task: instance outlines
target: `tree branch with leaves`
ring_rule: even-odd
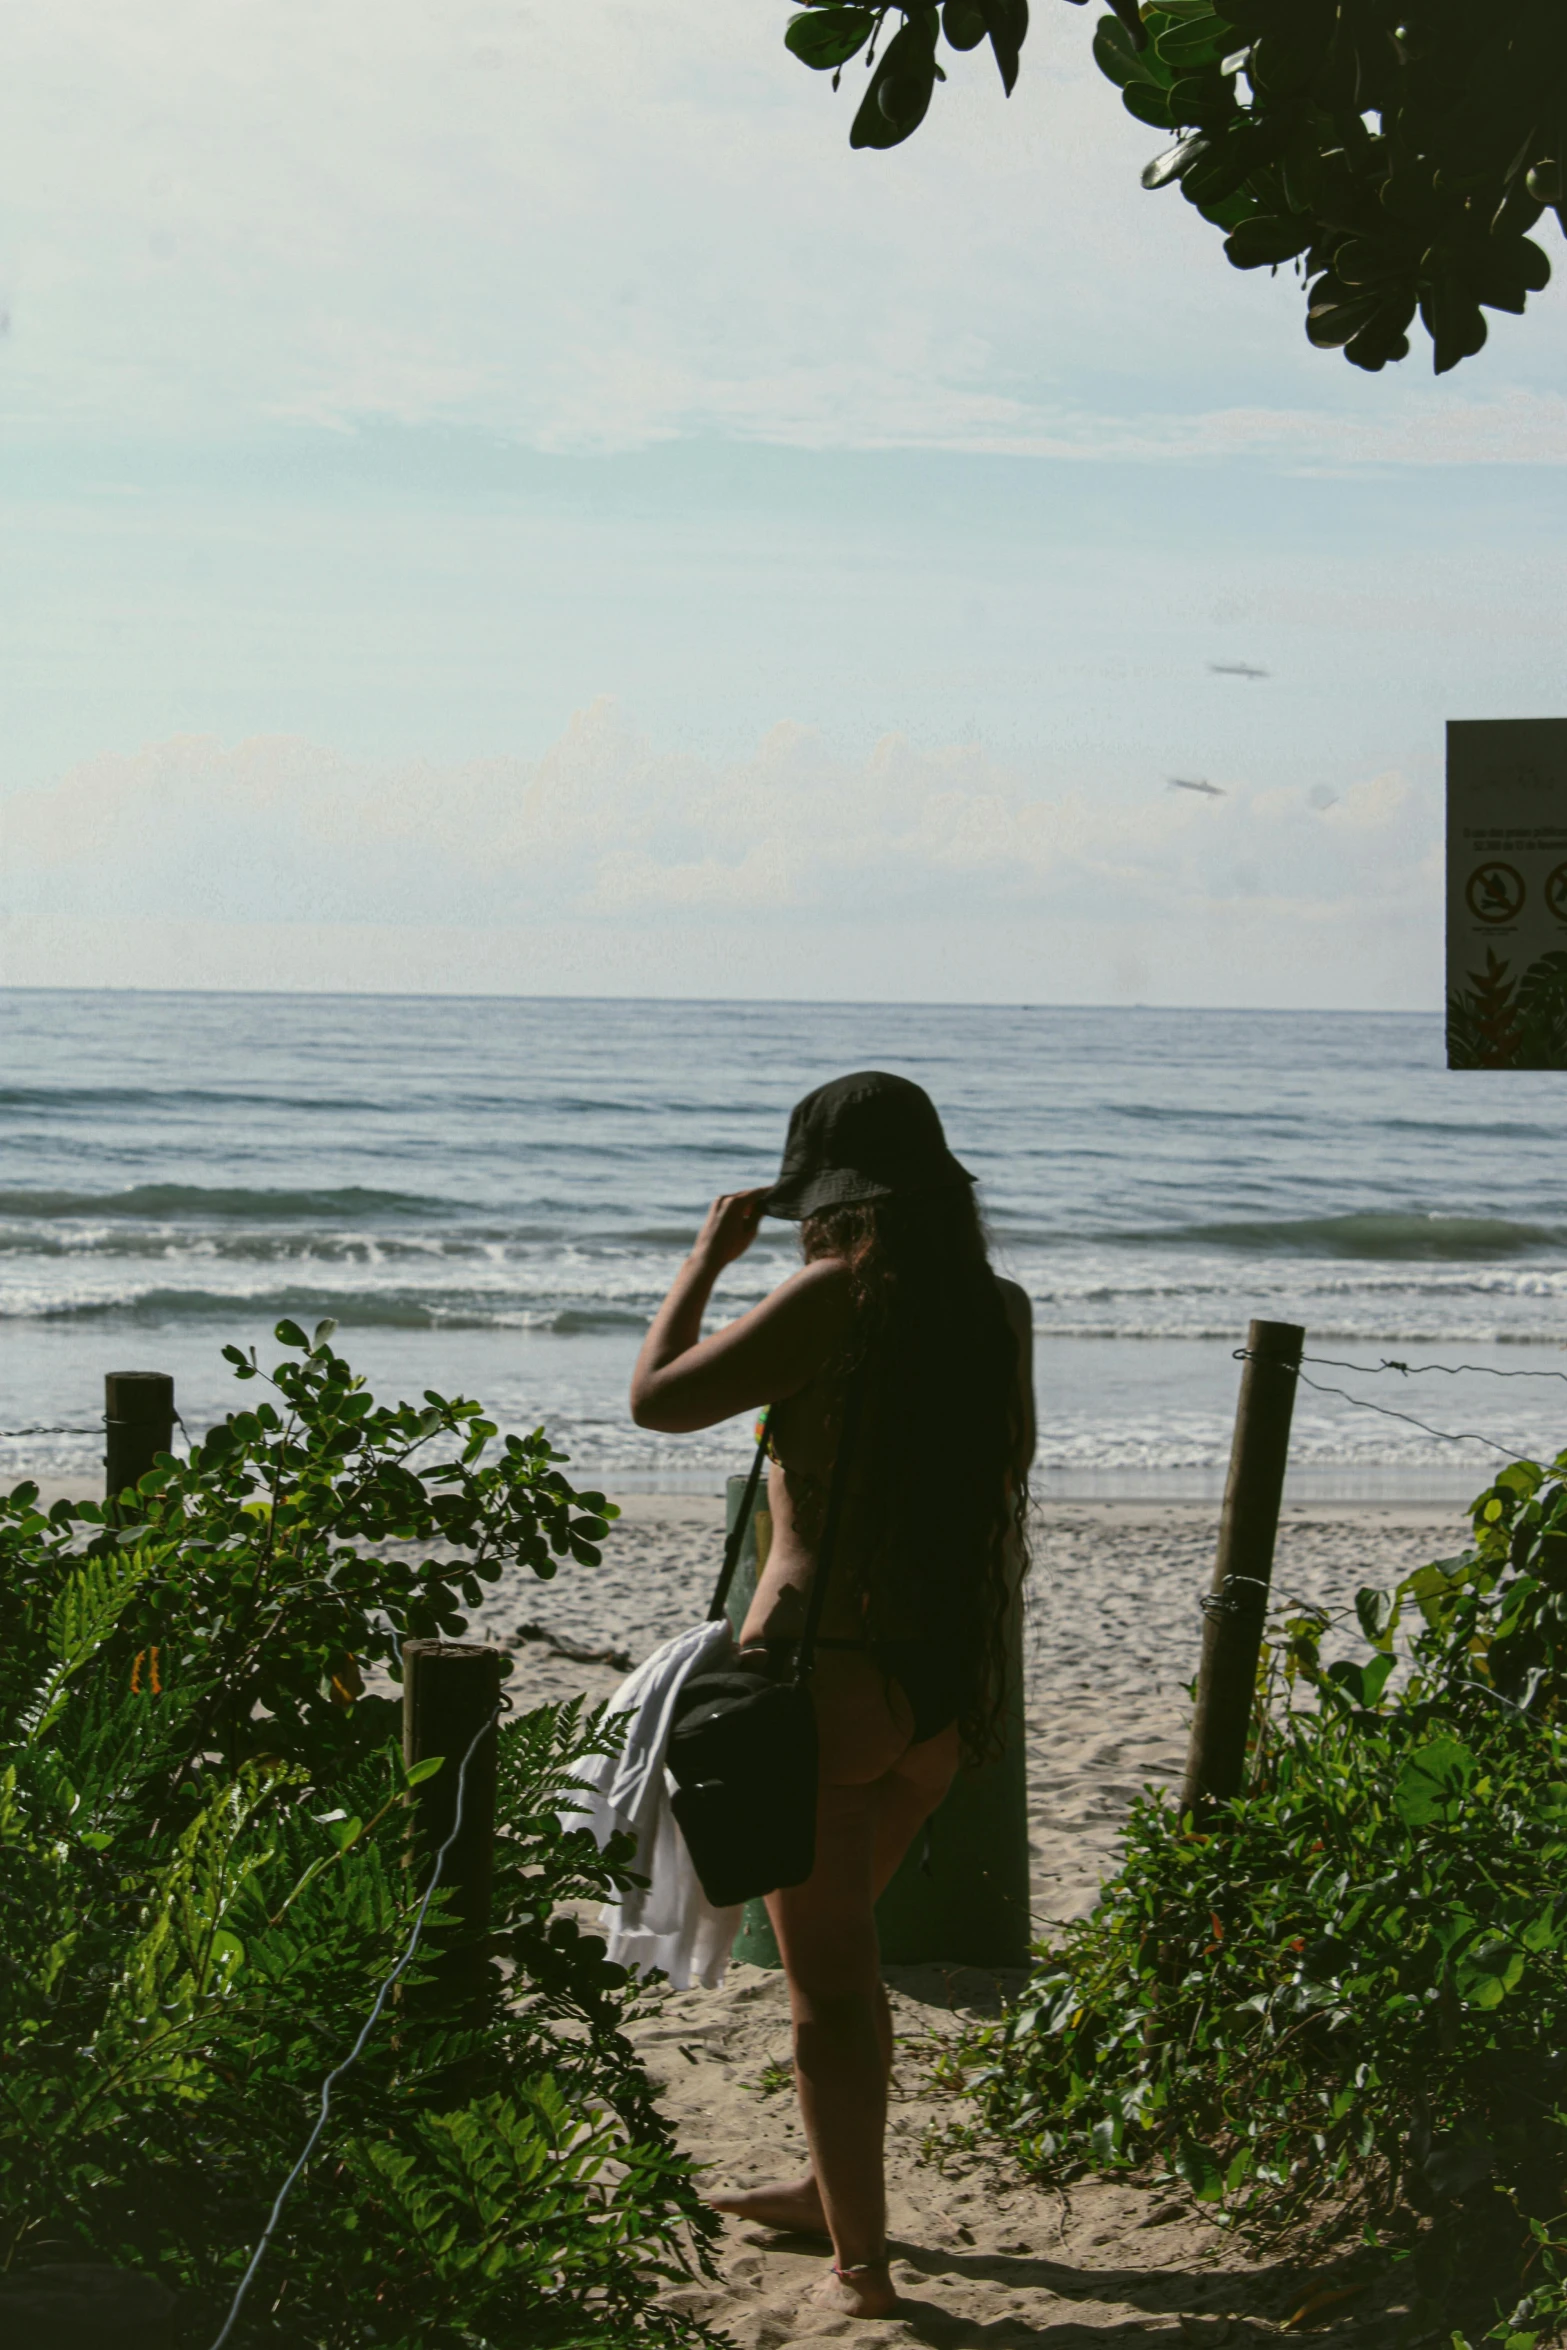
[[[1239,269],[1294,267],[1304,292],[1307,338],[1373,373],[1407,355],[1417,314],[1429,336],[1439,375],[1485,345],[1487,309],[1518,313],[1550,280],[1550,261],[1530,233],[1550,209],[1567,234],[1567,11],[1558,0],[1195,0],[1115,0],[1094,31],[1094,58],[1136,120],[1176,138],[1141,174],[1150,191],[1174,185],[1223,236],[1226,256]],[[852,147],[892,148],[918,130],[945,75],[938,51],[969,52],[987,41],[1010,96],[1030,23],[1026,0],[946,0],[943,7],[852,6],[832,3],[796,13],[784,37],[792,53],[839,84],[845,66],[863,51],[871,75],[849,132]]]

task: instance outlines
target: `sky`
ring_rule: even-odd
[[[888,155],[847,148],[858,66],[837,96],[782,49],[787,4],[677,0],[546,10],[485,0],[58,0],[0,8],[0,983],[1436,1008],[1441,998],[1442,729],[1446,718],[1563,714],[1558,645],[1567,579],[1567,328],[1559,284],[1440,382],[1422,340],[1404,366],[1370,378],[1307,346],[1291,274],[1238,273],[1178,192],[1137,185],[1160,136],[1131,121],[1088,57],[1094,12],[1040,0],[1010,103],[985,51],[957,59],[921,133]]]

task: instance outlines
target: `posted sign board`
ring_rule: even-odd
[[[1567,719],[1450,721],[1447,731],[1447,1054],[1449,1068],[1567,1068]]]

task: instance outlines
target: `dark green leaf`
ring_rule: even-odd
[[[1166,88],[1173,77],[1162,64],[1156,51],[1145,42],[1141,47],[1134,41],[1127,27],[1118,17],[1112,15],[1099,18],[1094,35],[1093,54],[1100,71],[1113,82],[1123,87],[1138,81]]]
[[[1387,1645],[1398,1616],[1398,1604],[1392,1591],[1370,1587],[1363,1587],[1356,1592],[1355,1605],[1358,1622],[1367,1642],[1381,1649]]]
[[[1368,1708],[1376,1708],[1389,1680],[1396,1667],[1396,1659],[1392,1654],[1384,1653],[1372,1659],[1364,1669],[1362,1684],[1362,1704]]]
[[[1211,2151],[1194,2140],[1186,2140],[1181,2145],[1177,2161],[1180,2172],[1200,2202],[1219,2202],[1223,2195],[1223,2174]]]
[[[1135,118],[1153,128],[1168,130],[1176,127],[1170,114],[1167,93],[1153,83],[1131,83],[1123,91],[1123,105]]]
[[[1347,288],[1338,287],[1328,292],[1318,292],[1307,312],[1307,335],[1317,347],[1338,347],[1344,345],[1377,317],[1380,306],[1376,295],[1352,295]]]
[[[792,18],[785,34],[785,44],[795,56],[815,70],[831,70],[850,59],[867,43],[876,21],[873,10],[846,6],[832,6],[813,9]]]
[[[1010,95],[1016,83],[1020,65],[1020,51],[1027,32],[1029,19],[1027,0],[974,0],[983,16],[1006,94]]]
[[[1311,241],[1312,225],[1308,215],[1255,214],[1232,230],[1225,243],[1226,255],[1236,267],[1244,269],[1278,265],[1304,252]]]
[[[1209,149],[1181,174],[1183,194],[1193,203],[1202,206],[1212,218],[1214,210],[1240,191],[1259,160],[1257,137],[1250,122],[1242,118],[1213,130]],[[1249,203],[1241,218],[1247,217],[1252,209]]]
[[[1171,117],[1178,124],[1197,124],[1218,129],[1235,117],[1237,109],[1229,84],[1212,75],[1182,75],[1172,82],[1168,94]]]
[[[1123,26],[1137,49],[1141,50],[1149,46],[1149,33],[1142,16],[1139,0],[1109,0],[1117,18]]]
[[[1194,191],[1186,191],[1203,218],[1227,234],[1256,213],[1256,200],[1244,184],[1213,200],[1198,197]]]
[[[1393,1805],[1400,1819],[1412,1828],[1453,1820],[1462,1805],[1464,1796],[1476,1773],[1475,1757],[1466,1746],[1441,1736],[1413,1750],[1405,1762],[1393,1789]]]
[[[1175,71],[1187,71],[1205,64],[1217,64],[1233,45],[1233,29],[1214,14],[1179,20],[1158,33],[1153,44],[1162,61]]]
[[[1156,190],[1179,178],[1209,151],[1211,142],[1205,133],[1192,133],[1146,166],[1141,175],[1141,184],[1145,189]]]
[[[850,147],[884,149],[900,144],[918,127],[928,109],[934,84],[935,11],[910,19],[894,37],[879,61],[851,129]]]
[[[1476,298],[1452,272],[1440,276],[1420,298],[1421,315],[1432,338],[1434,370],[1438,375],[1449,371],[1466,357],[1473,356],[1484,346],[1488,331]]]
[[[944,0],[942,11],[943,31],[950,46],[959,51],[965,52],[974,49],[986,38],[987,28],[984,16],[975,0]]]

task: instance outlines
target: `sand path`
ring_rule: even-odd
[[[937,2151],[931,2141],[965,2119],[966,2104],[931,2078],[934,2065],[967,2016],[989,2014],[1017,1981],[932,1966],[887,1970],[899,2046],[887,2153],[898,2314],[868,2325],[811,2308],[807,2293],[825,2265],[822,2245],[728,2222],[719,2279],[678,2288],[671,2295],[748,2350],[859,2339],[948,2350],[1102,2350],[1159,2339],[1236,2345],[1301,2334],[1286,2323],[1314,2293],[1371,2284],[1326,2307],[1309,2338],[1389,2348],[1399,2333],[1397,2284],[1350,2257],[1337,2261],[1250,2260],[1181,2196],[1157,2184],[1083,2180],[1065,2196],[1030,2183],[993,2147]],[[1036,1927],[1087,1912],[1109,1867],[1127,1805],[1143,1785],[1178,1777],[1184,1754],[1185,1690],[1199,1647],[1197,1600],[1210,1575],[1217,1514],[1210,1504],[1049,1504],[1037,1513],[1026,1637],[1030,1842]],[[774,1972],[740,1966],[719,1991],[662,1992],[635,2033],[688,2149],[725,2182],[748,2184],[797,2172],[803,2162],[800,2126],[786,2078],[790,2034],[784,1984]],[[714,1567],[722,1514],[717,1501],[634,1497],[611,1537],[602,1569],[497,1591],[475,1626],[516,1649],[515,1695],[609,1694],[617,1668],[573,1663],[515,1635],[527,1623],[590,1647],[615,1646],[638,1658],[701,1610]],[[1347,1610],[1359,1583],[1382,1582],[1457,1544],[1458,1513],[1444,1506],[1343,1505],[1287,1508],[1275,1571],[1276,1592]]]

